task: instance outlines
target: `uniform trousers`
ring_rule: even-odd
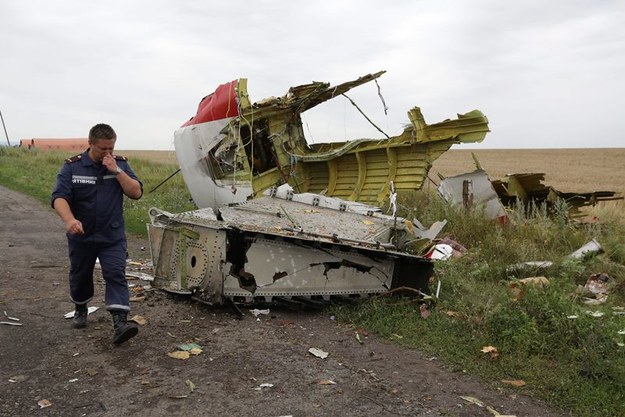
[[[113,244],[109,243],[90,243],[76,242],[69,240],[68,245],[70,262],[69,283],[71,300],[78,305],[83,305],[92,300],[94,293],[94,286],[93,275],[96,259],[98,259],[101,267],[101,271],[105,282],[105,301],[106,309],[110,311],[119,311],[126,312],[130,311],[129,302],[129,291],[125,273],[127,248],[127,244],[124,239]]]

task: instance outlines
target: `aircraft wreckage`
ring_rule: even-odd
[[[402,251],[420,236],[410,222],[380,213],[378,209],[358,203],[312,194],[293,194],[291,190],[281,189],[269,195],[240,204],[222,207],[216,215],[210,207],[174,215],[154,208],[150,210],[151,223],[149,229],[154,268],[154,286],[171,292],[194,295],[195,299],[212,304],[222,304],[228,300],[239,299],[247,301],[302,298],[360,295],[385,292],[393,288],[409,287],[425,294],[428,290],[428,281],[433,269],[431,260]]]
[[[421,239],[423,231],[404,219],[383,214],[376,206],[388,200],[393,204],[396,193],[421,189],[434,160],[456,143],[482,141],[489,130],[487,118],[478,110],[458,115],[457,119],[427,125],[419,108],[415,107],[408,111],[409,124],[400,135],[381,139],[362,139],[338,143],[308,144],[302,128],[301,113],[332,98],[342,96],[350,89],[381,77],[383,71],[337,85],[317,82],[290,88],[286,95],[251,103],[247,93],[247,79],[239,79],[222,85],[201,100],[196,115],[175,132],[174,143],[182,174],[198,210],[174,214],[154,208],[150,210],[149,235],[155,274],[154,285],[168,291],[194,295],[198,300],[214,304],[236,299],[273,301],[277,298],[286,299],[358,295],[377,293],[407,286],[424,295],[433,269],[431,260],[413,253],[413,243]]]
[[[196,115],[175,132],[174,143],[181,170],[192,197],[199,208],[210,207],[217,209],[223,205],[242,202],[262,195],[263,191],[285,183],[290,184],[296,193],[308,192],[371,204],[380,204],[389,196],[391,182],[399,192],[421,189],[433,162],[455,143],[481,142],[489,131],[487,118],[478,110],[458,115],[457,119],[427,125],[419,108],[415,107],[408,111],[409,124],[400,135],[381,139],[362,139],[345,142],[310,144],[305,139],[300,114],[330,99],[342,96],[352,88],[377,79],[384,71],[360,77],[355,80],[332,86],[328,83],[318,82],[293,87],[282,97],[272,97],[252,104],[247,93],[247,79],[240,79],[219,86],[215,92],[201,99]]]

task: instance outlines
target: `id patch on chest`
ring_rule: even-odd
[[[89,176],[73,175],[72,178],[72,183],[75,184],[90,184],[95,185],[96,183],[97,177],[93,176]]]

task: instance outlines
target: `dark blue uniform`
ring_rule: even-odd
[[[106,310],[129,312],[129,293],[125,273],[127,246],[123,215],[123,191],[114,174],[110,173],[105,166],[92,162],[87,152],[68,159],[61,169],[51,198],[52,206],[56,198],[63,198],[68,202],[74,217],[82,223],[84,234],[67,234],[69,255],[71,265],[69,275],[71,300],[78,305],[87,304],[94,296],[93,273],[96,259],[99,259],[106,285],[105,294]],[[139,181],[124,157],[115,156],[118,167],[135,180]]]

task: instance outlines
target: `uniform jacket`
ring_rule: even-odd
[[[104,165],[94,163],[89,157],[88,151],[66,160],[57,177],[56,185],[53,191],[50,204],[54,207],[54,200],[61,197],[67,201],[76,219],[82,222],[84,235],[67,234],[70,240],[75,242],[114,243],[125,239],[123,211],[123,191],[114,174],[110,173]],[[125,157],[114,156],[119,167],[132,178],[140,182],[142,189],[143,185],[132,170]]]

